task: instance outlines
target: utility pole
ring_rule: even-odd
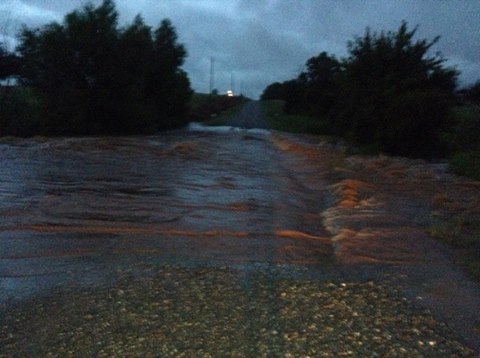
[[[211,57],[210,66],[210,94],[213,94],[214,84],[214,59],[215,58]]]
[[[234,75],[232,72],[231,77],[231,84],[230,88],[232,92],[232,94],[235,94],[234,81]]]

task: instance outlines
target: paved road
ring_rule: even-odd
[[[115,275],[116,267],[129,267],[138,262],[148,262],[188,265],[219,265],[289,263],[321,264],[332,259],[331,244],[323,227],[319,215],[323,201],[320,193],[312,200],[310,191],[303,188],[284,162],[284,155],[272,145],[268,131],[232,130],[225,132],[194,131],[182,130],[151,137],[101,138],[16,139],[0,145],[0,305],[8,300],[19,298],[58,284],[96,283]],[[243,119],[258,122],[260,118],[258,102],[245,105]],[[319,189],[325,189],[325,184],[318,182]]]
[[[337,332],[358,333],[354,313],[362,312],[369,317],[360,321],[373,336],[363,341],[382,357],[380,347],[393,346],[388,340],[400,340],[399,349],[409,349],[410,356],[421,356],[412,345],[422,350],[423,356],[453,356],[444,353],[443,325],[428,318],[417,320],[416,315],[406,317],[407,331],[393,320],[380,330],[369,314],[377,311],[379,318],[388,316],[392,301],[372,296],[367,280],[379,282],[407,296],[410,302],[430,309],[474,347],[480,347],[480,338],[475,332],[480,310],[480,289],[453,266],[450,260],[424,232],[429,223],[432,199],[443,193],[465,204],[480,197],[479,185],[446,176],[429,164],[398,159],[346,157],[334,147],[307,136],[288,135],[263,130],[210,129],[184,130],[148,137],[1,139],[0,144],[0,313],[13,301],[33,295],[33,302],[40,300],[45,291],[55,287],[62,297],[65,290],[86,288],[86,296],[92,303],[88,311],[75,316],[69,307],[58,308],[56,299],[42,300],[44,308],[24,313],[25,330],[20,326],[18,337],[29,337],[30,322],[37,320],[37,327],[53,326],[49,319],[58,309],[73,325],[80,321],[79,334],[99,332],[88,325],[95,322],[101,325],[102,312],[121,318],[127,308],[105,305],[100,312],[95,299],[88,298],[93,286],[107,284],[106,300],[111,293],[109,286],[125,269],[141,278],[148,269],[172,265],[187,268],[191,289],[185,290],[185,297],[200,302],[198,267],[227,268],[236,274],[234,284],[247,293],[240,310],[248,318],[257,316],[249,307],[267,309],[265,320],[283,315],[282,304],[302,279],[312,283],[335,281],[338,292],[334,305],[320,306],[333,297],[322,286],[315,291],[307,287],[297,296],[300,309],[291,331],[281,324],[271,332],[286,346],[292,342],[301,348],[304,341],[289,335],[315,314],[300,315],[308,308],[328,311],[334,323],[332,336],[339,338]],[[249,102],[230,124],[241,127],[265,128],[258,102]],[[165,292],[171,292],[174,282],[161,276],[160,282],[141,281],[127,302],[138,308],[137,302],[152,303],[141,296],[166,283]],[[12,326],[0,326],[0,357],[2,343],[6,342],[13,347],[24,347],[23,340],[11,341]],[[205,283],[205,294],[225,275],[208,274]],[[269,275],[266,289],[258,289],[256,275],[263,271]],[[319,340],[324,336],[315,329],[326,325],[320,320],[307,326]],[[182,311],[186,304],[172,309],[173,316],[188,319],[190,314]],[[377,351],[374,346],[378,340],[375,329],[386,334]],[[363,288],[353,296],[345,289],[350,286]],[[338,319],[336,307],[346,311],[345,319]],[[258,325],[258,333],[273,328],[263,323]],[[232,292],[229,286],[220,285],[220,292]],[[284,277],[289,279],[292,287],[282,285]],[[112,323],[110,327],[124,327],[124,323]],[[122,297],[127,290],[122,288],[116,292]],[[345,301],[346,297],[355,297],[355,302]],[[67,299],[76,306],[83,307],[80,303]],[[138,323],[137,311],[131,318]],[[151,340],[159,342],[156,332]],[[18,316],[12,315],[13,327]]]
[[[251,101],[246,103],[239,113],[230,120],[227,124],[234,127],[238,127],[248,129],[258,128],[261,129],[267,129],[269,128],[268,124],[263,117],[262,112],[261,106],[259,101]]]

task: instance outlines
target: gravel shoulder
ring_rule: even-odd
[[[57,291],[2,314],[0,330],[0,356],[9,357],[84,357],[88,356],[105,357],[281,357],[395,356],[416,357],[474,357],[474,352],[458,342],[454,332],[445,325],[436,321],[429,312],[415,308],[388,282],[311,281],[288,278],[281,274],[281,267],[272,266],[245,276],[234,270],[226,268],[186,269],[166,266],[143,268],[143,278],[125,271],[118,273],[118,283],[114,286],[78,291],[65,289]]]
[[[0,229],[4,257],[0,257],[4,275],[0,281],[0,299],[5,291],[19,292],[17,285],[32,282],[45,289],[23,301],[0,302],[0,357],[183,357],[293,357],[336,356],[478,357],[479,337],[480,288],[454,266],[447,250],[427,235],[434,209],[436,217],[445,217],[461,204],[477,214],[480,185],[446,175],[443,169],[425,162],[385,157],[373,158],[345,155],[340,147],[312,137],[287,135],[272,131],[249,131],[227,128],[220,133],[182,132],[180,137],[149,139],[95,139],[48,142],[40,148],[56,148],[55,152],[94,150],[84,157],[102,159],[118,155],[118,161],[142,162],[140,167],[129,164],[124,168],[149,168],[150,183],[137,187],[138,175],[117,188],[111,179],[98,190],[84,190],[98,187],[98,179],[75,182],[83,195],[42,197],[43,212],[65,220],[30,224],[38,218],[38,210],[4,208],[14,224]],[[57,279],[54,290],[43,283],[45,278]],[[259,114],[255,102],[244,110]],[[98,220],[98,213],[112,214]],[[87,209],[98,208],[91,217]],[[132,211],[122,216],[120,208]]]
[[[324,178],[327,184],[317,186],[314,191],[319,192],[321,187],[327,187],[333,195],[322,212],[323,225],[332,235],[335,259],[341,266],[358,267],[365,265],[376,268],[380,273],[386,264],[399,275],[398,285],[414,304],[429,310],[441,321],[445,322],[461,336],[471,346],[480,349],[480,286],[456,265],[450,248],[430,236],[431,230],[440,221],[456,215],[461,215],[467,220],[477,221],[480,213],[480,183],[450,174],[446,165],[397,157],[348,155],[342,145],[333,146],[318,137],[280,134],[275,134],[272,140],[279,149],[292,155],[296,164],[291,168],[317,168],[313,169],[297,169],[296,173],[307,186],[318,182],[318,177]]]

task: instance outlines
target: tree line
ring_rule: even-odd
[[[15,75],[19,85],[14,91],[5,87],[0,96],[0,135],[31,135],[38,134],[57,135],[118,134],[147,133],[180,126],[185,123],[189,102],[192,92],[187,74],[181,69],[187,54],[183,45],[178,43],[176,31],[170,20],[165,19],[154,29],[146,25],[141,16],[137,15],[127,27],[118,27],[118,13],[112,0],[104,0],[99,6],[87,5],[66,15],[61,23],[54,22],[40,28],[23,28],[19,35],[19,44],[14,55],[4,50],[0,51],[0,79]]]
[[[376,151],[412,157],[438,157],[446,155],[458,141],[446,138],[454,131],[459,138],[465,130],[452,110],[460,101],[456,90],[458,71],[445,66],[445,59],[439,54],[432,54],[431,48],[439,40],[414,40],[417,29],[409,30],[406,21],[396,31],[374,32],[367,28],[364,34],[347,43],[348,56],[340,60],[324,51],[306,62],[305,70],[297,78],[281,83],[274,83],[266,87],[261,99],[280,99],[285,101],[285,112],[290,113],[305,113],[320,120],[327,133],[343,137],[353,142]],[[478,85],[462,93],[464,98],[478,101]],[[472,119],[465,126],[474,126],[479,134],[480,122]]]

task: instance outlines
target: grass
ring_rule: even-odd
[[[244,102],[233,107],[231,107],[225,110],[219,114],[206,121],[205,124],[209,126],[220,126],[227,125],[228,121],[232,118],[239,113],[244,104]]]
[[[453,115],[455,120],[455,124],[451,130],[445,136],[452,149],[452,152],[449,157],[450,164],[452,169],[456,174],[469,177],[480,181],[480,146],[479,142],[480,134],[480,107],[472,104],[465,104],[454,108]]]
[[[293,133],[299,133],[322,134],[326,133],[325,123],[316,118],[310,116],[299,114],[285,114],[283,110],[284,101],[278,100],[261,101],[264,116],[271,129]]]
[[[448,218],[444,218],[430,228],[430,234],[435,238],[447,244],[453,248],[456,263],[460,266],[474,278],[480,282],[480,218],[459,214]]]
[[[41,102],[39,96],[35,92],[28,88],[16,86],[9,88],[1,88],[0,97],[0,136],[8,135],[19,136],[29,136],[39,129],[41,125],[40,117],[41,107]]]
[[[230,97],[223,95],[213,95],[198,93],[194,93],[189,104],[190,108],[190,112],[189,117],[191,121],[204,122],[210,125],[223,125],[231,117],[238,112],[239,108],[245,103],[247,99],[241,96]]]
[[[437,222],[429,228],[429,232],[435,238],[449,245],[453,250],[456,263],[475,279],[480,282],[480,215],[460,213],[439,218]],[[452,170],[457,174],[480,180],[480,149],[478,140],[480,133],[480,107],[464,106],[455,109],[454,114],[457,124],[447,136],[453,150],[449,160]],[[283,110],[284,101],[276,100],[262,101],[263,115],[272,129],[293,133],[302,133],[321,134],[328,133],[325,123],[318,119],[303,115],[293,115],[285,114]],[[358,154],[367,155],[377,155],[381,152],[378,147],[374,144],[361,146],[347,145],[346,156]],[[334,136],[329,140],[338,140]]]
[[[480,151],[470,151],[468,152],[457,152],[451,155],[449,159],[450,167],[456,174],[464,176],[469,177],[476,180],[480,180]]]

